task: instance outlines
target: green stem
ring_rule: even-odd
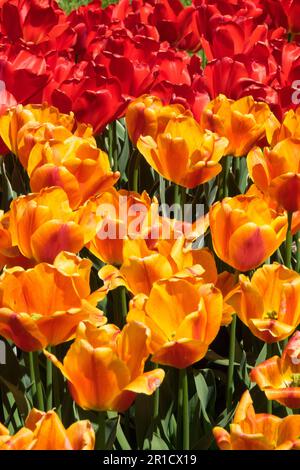
[[[30,378],[31,376],[33,394],[34,400],[36,405],[40,411],[44,411],[44,403],[42,385],[40,377],[38,361],[38,352],[29,352]]]
[[[58,370],[55,366],[54,368],[52,368],[53,388],[53,401],[56,412],[61,419],[61,407],[60,394],[60,390],[59,377],[63,377],[58,375]],[[57,357],[57,349],[54,345],[51,349],[52,349],[53,354]],[[62,386],[63,388],[64,384],[62,381]]]
[[[182,215],[181,211],[182,205],[182,197],[181,199],[182,193],[181,188],[179,185],[175,184],[174,187],[174,205],[175,203],[177,207],[176,208],[175,218],[178,220],[180,220]]]
[[[139,169],[141,157],[141,154],[136,150],[133,155],[132,158],[134,159],[133,163],[132,178],[132,191],[137,192],[139,192]]]
[[[117,121],[113,121],[109,126],[109,143],[108,141],[109,147],[109,158],[111,167],[113,171],[117,171],[118,169],[118,151],[117,130]]]
[[[229,355],[229,362],[227,380],[226,404],[227,411],[229,412],[232,407],[232,400],[234,389],[234,382],[233,378],[234,372],[235,352],[236,328],[236,315],[233,315],[232,320],[230,327],[230,332]]]
[[[48,360],[46,360],[46,394],[47,400],[46,407],[47,411],[51,410],[53,406],[52,399],[53,401],[53,372],[52,361]],[[47,348],[50,353],[51,353],[51,345]]]
[[[292,217],[293,213],[289,211],[288,216],[288,228],[286,238],[285,257],[285,265],[289,268],[291,269],[292,267],[292,242],[293,240],[291,228],[292,228]]]
[[[273,344],[271,343],[269,344],[267,344],[267,359],[270,359],[273,355]],[[272,414],[272,400],[268,400],[267,398],[267,412],[268,414]]]
[[[228,179],[230,171],[231,162],[231,158],[228,156],[226,157],[225,158],[223,172],[223,198],[227,197],[229,196]]]
[[[98,428],[96,436],[96,441],[95,450],[105,450],[106,441],[105,436],[105,432],[106,412],[99,412],[98,415]]]
[[[180,369],[179,372],[178,397],[178,402],[177,425],[177,450],[189,450],[189,425],[188,392],[188,380],[187,369]]]

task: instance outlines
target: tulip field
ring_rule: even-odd
[[[300,450],[300,0],[130,0],[108,1],[0,0],[0,450],[104,450],[109,451]]]

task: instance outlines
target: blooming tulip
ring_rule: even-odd
[[[77,253],[84,246],[85,240],[84,228],[74,222],[75,215],[71,209],[69,203],[66,193],[61,188],[50,188],[42,190],[39,194],[31,194],[20,197],[12,201],[10,210],[6,215],[9,233],[11,236],[11,243],[13,247],[17,247],[22,255],[27,258],[40,262],[44,261],[52,263],[57,255],[62,251],[67,251]]]
[[[282,357],[275,356],[268,359],[252,369],[250,376],[251,380],[257,383],[260,389],[264,391],[268,400],[273,400],[277,401],[283,405],[292,408],[300,408],[300,332],[296,331],[293,336],[289,341],[283,352]]]
[[[150,396],[161,383],[164,377],[164,370],[158,369],[148,372],[144,372],[144,366],[149,354],[150,331],[143,325],[137,322],[133,322],[120,331],[115,325],[106,325],[98,329],[91,324],[80,323],[78,327],[75,340],[64,359],[63,364],[59,362],[55,356],[45,351],[46,356],[59,368],[68,381],[70,393],[78,405],[85,409],[125,411],[131,404],[139,392]]]
[[[222,314],[222,294],[211,284],[204,284],[200,281],[196,281],[191,274],[191,279],[187,278],[174,277],[169,279],[155,282],[148,297],[142,294],[138,295],[132,300],[127,318],[128,323],[135,320],[145,323],[151,330],[151,339],[152,361],[161,364],[169,365],[178,368],[185,368],[198,361],[204,357],[210,344],[216,336],[221,326]]]
[[[295,138],[288,138],[281,141],[272,149],[266,148],[262,151],[259,147],[254,149],[248,154],[247,161],[250,176],[258,187],[264,192],[269,194],[281,206],[289,212],[294,212],[300,210],[300,140]]]
[[[216,426],[213,430],[214,437],[218,446],[222,450],[300,450],[300,415],[288,416],[282,419],[276,416],[269,414],[256,414],[254,409],[252,400],[249,391],[245,391],[236,410],[234,419],[230,427],[229,433],[224,429]]]
[[[162,101],[154,96],[145,95],[133,101],[128,107],[126,114],[126,123],[130,140],[136,145],[140,136],[150,136],[154,139],[156,139],[157,135],[165,131],[168,121],[173,117],[175,117],[185,113],[184,107],[177,105],[163,106]]]
[[[81,320],[88,320],[101,324],[105,323],[105,318],[96,306],[101,297],[100,292],[90,293],[89,278],[92,263],[88,260],[83,260],[70,253],[61,252],[56,258],[53,265],[42,263],[31,269],[25,270],[19,267],[4,270],[0,280],[0,334],[5,337],[15,342],[17,346],[26,351],[34,351],[50,345],[60,344],[73,338],[78,324]]]
[[[234,308],[242,322],[247,325],[253,334],[267,343],[271,343],[283,340],[292,334],[300,322],[300,275],[294,271],[289,269],[282,265],[275,263],[271,265],[266,265],[256,271],[251,280],[244,275],[240,275],[239,280],[239,289],[231,298],[229,302]]]
[[[162,133],[158,134],[155,140],[150,136],[141,136],[137,143],[137,148],[151,166],[163,177],[182,186],[189,188],[193,188],[211,179],[221,171],[221,166],[219,161],[225,153],[228,143],[226,137],[219,137],[215,134],[209,131],[203,132],[197,122],[191,116],[179,116],[170,120]]]
[[[223,199],[223,201],[215,203],[210,210],[210,225],[214,249],[218,257],[234,268],[242,272],[254,269],[265,261],[281,244],[285,239],[287,228],[287,216],[284,214],[279,214],[268,206],[267,202],[256,196],[239,195],[235,197]]]
[[[43,412],[36,409],[32,409],[27,417],[25,424],[16,434],[10,435],[9,430],[0,424],[0,450],[93,450],[95,442],[95,434],[92,426],[89,421],[79,421],[71,425],[69,428],[65,429],[57,414],[53,411]]]
[[[185,239],[182,237],[175,240],[162,240],[157,242],[155,249],[149,249],[145,240],[141,239],[131,240],[124,240],[123,255],[124,261],[119,270],[112,266],[105,266],[100,270],[99,275],[106,285],[108,290],[114,289],[120,285],[125,285],[134,295],[141,294],[149,295],[154,282],[159,280],[169,278],[176,274],[184,277],[185,275],[190,276],[193,272],[195,276],[199,275],[203,278],[205,282],[215,283],[217,280],[217,272],[214,258],[208,249],[192,250],[185,247]]]
[[[201,124],[204,129],[208,129],[228,139],[229,144],[226,150],[226,154],[238,157],[246,155],[257,142],[262,141],[267,138],[270,140],[272,135],[280,125],[278,121],[266,103],[259,102],[255,102],[252,96],[248,96],[235,101],[227,99],[224,95],[219,95],[216,99],[210,102],[203,111]]]

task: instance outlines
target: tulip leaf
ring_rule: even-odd
[[[194,378],[197,394],[200,401],[202,413],[204,418],[207,423],[211,424],[211,419],[208,414],[213,413],[216,397],[216,386],[214,374],[211,370],[207,369],[199,372],[194,372]]]

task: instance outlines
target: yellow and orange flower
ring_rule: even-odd
[[[137,148],[151,166],[162,176],[167,179],[184,187],[193,188],[200,184],[207,182],[218,174],[222,168],[219,162],[224,154],[228,144],[228,140],[215,134],[210,131],[203,131],[199,125],[192,116],[180,115],[169,120],[164,130],[157,135],[155,139],[149,135],[140,137],[137,143]]]
[[[148,95],[144,95],[135,100],[128,106],[126,114],[126,124],[129,136],[135,146],[141,136],[150,136],[155,140],[158,134],[163,133],[169,120],[173,117],[181,115],[188,115],[192,114],[183,107],[183,106],[176,104],[164,106],[161,100],[154,96]]]
[[[135,238],[139,237],[143,238],[147,236],[149,229],[147,222],[153,213],[153,224],[158,220],[156,216],[158,208],[158,204],[156,198],[152,201],[145,191],[141,194],[124,190],[117,191],[113,188],[90,201],[83,207],[79,210],[77,219],[79,224],[88,227],[90,226],[93,232],[96,223],[95,235],[87,245],[87,247],[93,254],[106,263],[121,265],[123,261],[123,249],[124,241],[127,237],[131,238]]]
[[[234,419],[230,427],[230,433],[220,427],[216,427],[212,430],[218,447],[222,450],[300,450],[300,415],[296,415],[288,416],[283,419],[270,414],[256,414],[254,409],[252,400],[249,391],[245,391],[236,410]]]
[[[275,356],[268,359],[252,369],[250,376],[251,380],[256,383],[262,391],[264,391],[268,400],[274,400],[290,408],[300,408],[300,333],[298,330],[289,341],[283,352],[282,357]]]
[[[281,206],[289,212],[294,212],[300,210],[300,139],[292,138],[288,138],[281,141],[271,149],[267,147],[263,149],[256,147],[248,154],[247,162],[249,173],[252,179],[261,191],[268,194]]]
[[[46,105],[30,105],[23,107],[19,105],[0,118],[0,134],[8,148],[16,154],[27,171],[30,178],[31,191],[38,192],[43,188],[54,186],[62,187],[67,194],[72,208],[77,208],[91,197],[105,191],[114,185],[119,177],[119,173],[111,170],[107,154],[101,150],[97,148],[96,141],[92,135],[93,131],[91,127],[81,124],[76,127],[73,114],[68,115],[60,114],[57,109]],[[76,128],[73,133],[72,128]]]
[[[25,424],[16,434],[11,435],[8,429],[0,423],[0,450],[93,450],[95,442],[95,434],[92,426],[90,422],[86,420],[77,422],[65,429],[57,414],[53,411],[44,412],[32,409],[27,417]]]
[[[210,344],[216,336],[220,328],[222,319],[223,300],[220,291],[211,284],[205,284],[191,274],[190,278],[175,277],[165,280],[155,282],[148,297],[142,294],[138,295],[131,301],[127,321],[140,321],[148,326],[151,331],[151,343],[152,361],[161,364],[169,365],[178,368],[185,368],[203,358],[207,351]]]
[[[271,343],[283,340],[292,334],[300,322],[300,275],[294,271],[289,269],[282,265],[275,263],[271,265],[265,265],[257,270],[254,274],[251,280],[244,275],[240,275],[239,280],[239,290],[231,298],[229,302],[232,305],[242,322],[247,325],[254,335],[267,343]]]
[[[36,194],[30,194],[25,196],[21,196],[12,201],[9,212],[6,215],[6,223],[11,239],[11,246],[17,248],[22,255],[27,258],[39,262],[47,262],[52,263],[56,256],[62,251],[67,251],[75,253],[79,252],[80,250],[88,240],[85,234],[85,229],[77,224],[74,220],[76,215],[70,207],[67,195],[61,188],[47,188]]]
[[[279,142],[288,138],[300,139],[300,110],[299,106],[296,110],[290,109],[285,115],[280,127],[274,133],[273,138],[271,142],[269,142],[273,147]]]
[[[108,291],[122,285],[135,295],[142,294],[149,295],[154,282],[172,277],[173,275],[190,276],[192,272],[196,276],[201,276],[205,282],[213,283],[217,283],[217,270],[214,258],[211,252],[207,248],[201,249],[193,250],[185,246],[187,242],[183,236],[177,239],[165,240],[159,240],[153,249],[148,248],[146,241],[143,239],[129,240],[124,240],[123,251],[123,256],[124,262],[119,269],[110,265],[106,265],[99,271],[99,275]]]
[[[223,95],[219,95],[218,97],[210,102],[203,111],[201,121],[201,125],[204,129],[208,129],[222,136],[227,138],[229,143],[225,154],[238,157],[245,156],[250,151],[252,147],[260,142],[271,141],[274,132],[281,126],[279,122],[266,103],[254,101],[253,96],[248,96],[234,101]]]
[[[81,320],[89,320],[102,325],[106,320],[101,311],[96,308],[98,301],[103,297],[100,292],[90,293],[89,278],[92,263],[88,260],[83,260],[70,253],[63,252],[55,258],[53,265],[42,263],[31,269],[25,270],[19,267],[4,270],[0,280],[0,334],[6,338],[14,341],[17,346],[26,351],[34,351],[52,345],[60,344],[73,338],[78,324]]]
[[[279,214],[269,206],[267,202],[256,196],[239,195],[231,198],[225,198],[223,201],[215,203],[210,210],[210,227],[214,249],[218,257],[231,266],[238,270],[243,272],[254,269],[260,265],[279,247],[286,237],[287,227],[287,216],[284,214]]]
[[[139,392],[150,396],[162,382],[164,378],[164,370],[156,369],[149,372],[144,372],[144,366],[149,354],[150,332],[146,326],[137,322],[132,322],[124,327],[121,332],[116,326],[110,324],[97,328],[91,324],[80,323],[77,331],[75,340],[64,359],[63,364],[58,361],[56,357],[44,350],[48,359],[52,361],[61,371],[67,379],[70,392],[76,403],[84,409],[103,410],[125,411],[133,402]]]

